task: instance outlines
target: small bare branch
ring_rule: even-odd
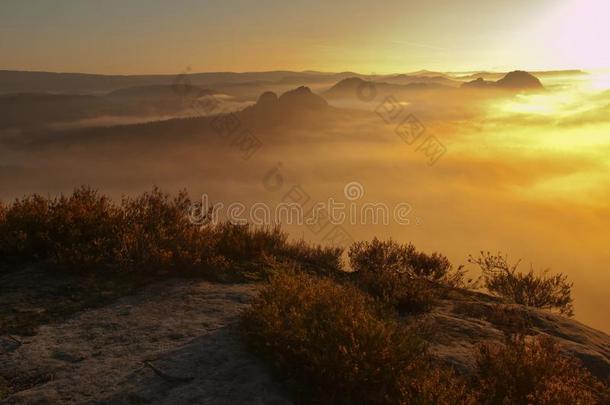
[[[170,382],[179,383],[185,383],[193,381],[194,377],[183,377],[173,376],[166,373],[156,367],[151,363],[145,360],[144,364],[150,368],[155,374],[164,379]]]

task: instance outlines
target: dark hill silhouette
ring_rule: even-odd
[[[257,129],[262,128],[268,128],[283,123],[289,122],[295,125],[299,126],[303,125],[308,126],[314,123],[319,123],[327,119],[331,120],[338,112],[338,110],[329,106],[327,101],[321,96],[314,93],[307,87],[303,86],[287,91],[278,97],[274,92],[268,91],[261,94],[255,104],[236,114],[247,123],[249,127]]]
[[[539,79],[530,73],[523,71],[514,71],[507,73],[504,77],[497,81],[487,81],[481,77],[479,77],[475,80],[463,84],[462,87],[467,88],[495,88],[515,90],[543,90],[544,88]]]
[[[278,96],[273,92],[269,91],[262,93],[258,100],[256,104],[257,107],[264,109],[269,109],[274,108],[277,106],[278,100]]]
[[[436,75],[431,74],[435,72],[427,72],[429,73],[417,74],[402,74],[385,77],[382,80],[391,84],[399,84],[403,85],[414,84],[440,85],[454,87],[459,87],[460,82],[451,79],[442,74]]]
[[[39,127],[49,124],[74,122],[99,117],[146,117],[169,116],[188,111],[190,101],[199,97],[209,96],[217,93],[211,90],[196,86],[188,86],[188,98],[184,90],[170,84],[127,87],[113,91],[105,95],[95,94],[43,93],[22,93],[0,94],[0,128],[23,127]]]
[[[328,104],[325,99],[317,95],[313,94],[309,88],[304,86],[298,88],[287,92],[279,97],[278,101],[280,108],[285,109],[292,110],[301,108],[307,110],[322,110],[328,107]]]
[[[128,112],[118,104],[104,98],[90,95],[22,93],[4,95],[0,96],[0,128],[35,126],[49,123],[84,119],[99,116]]]
[[[281,118],[282,114],[288,114],[293,115],[297,113],[321,111],[325,110],[329,108],[327,101],[322,97],[311,92],[308,87],[302,86],[293,90],[287,91],[279,97],[273,92],[268,91],[261,94],[256,104],[245,110],[259,114],[274,114]]]
[[[175,86],[169,85],[149,85],[147,86],[138,86],[119,89],[111,92],[107,94],[107,97],[114,98],[130,98],[151,99],[183,97],[182,93]],[[189,86],[189,96],[201,96],[214,94],[216,92],[197,86]]]
[[[514,71],[509,73],[503,78],[497,81],[496,85],[503,88],[518,89],[542,89],[543,87],[539,79],[532,75],[524,71]]]
[[[218,72],[190,73],[185,76],[178,73],[161,75],[113,75],[19,71],[0,70],[0,94],[17,93],[75,93],[79,94],[90,93],[100,94],[131,87],[170,85],[177,80],[184,79],[188,76],[188,81],[194,86],[199,86],[221,90],[218,86],[226,87],[232,85],[260,83],[265,85],[268,90],[268,84],[309,85],[316,83],[333,83],[346,78],[370,78],[372,77],[348,71],[339,73],[308,71],[296,72],[288,71],[250,72]],[[440,84],[450,85],[455,76],[443,73],[423,70],[402,75],[377,76],[377,80],[383,81],[395,76],[399,81],[405,77],[409,80],[416,79],[420,82],[430,83],[434,81]],[[465,72],[461,80],[475,79],[481,77],[487,80],[496,80],[502,77],[505,73],[489,72]],[[587,74],[577,70],[564,71],[532,72],[536,77]]]
[[[349,72],[335,73],[327,73],[307,71],[303,72],[281,71],[255,72],[220,72],[188,73],[178,72],[174,74],[156,75],[113,75],[19,71],[0,70],[0,94],[17,93],[93,93],[97,94],[106,93],[125,88],[133,87],[170,85],[177,81],[187,80],[194,86],[201,86],[218,90],[217,86],[223,86],[259,83],[267,85],[271,83],[288,84],[303,84],[325,82],[332,83],[340,79],[351,76],[358,76],[358,74]]]
[[[425,70],[426,69],[422,70],[421,70],[414,72],[409,73],[408,76],[427,77],[441,77],[449,79],[451,77],[446,74],[441,72]]]
[[[156,117],[160,115],[170,115],[179,113],[188,107],[185,100],[171,90],[171,86],[148,86],[120,90],[106,96],[73,94],[24,93],[0,95],[0,128],[29,128],[58,123],[69,123],[99,117]],[[208,94],[204,89],[200,89],[201,96]]]
[[[441,84],[435,83],[433,78],[431,82],[428,78],[418,78],[406,84],[390,83],[383,81],[375,81],[367,80],[357,77],[352,77],[340,81],[325,92],[325,96],[340,98],[356,98],[374,91],[378,94],[398,94],[411,91],[434,90],[438,90],[451,89],[451,87]]]
[[[338,80],[345,78],[352,77],[358,77],[363,76],[353,72],[330,73],[312,72],[304,72],[300,75],[293,75],[287,76],[278,81],[279,84],[301,85],[314,84],[334,83]]]
[[[203,139],[218,139],[231,136],[242,131],[248,131],[261,136],[268,136],[266,130],[281,124],[287,124],[300,127],[323,126],[334,119],[345,119],[340,110],[330,107],[324,98],[315,94],[307,87],[300,87],[282,94],[279,98],[274,92],[263,92],[255,104],[235,112],[202,116],[193,116],[186,118],[176,118],[140,123],[92,127],[53,131],[35,141],[38,147],[52,146],[63,147],[72,144],[93,144],[101,140],[112,142],[128,143],[132,146],[136,144],[157,144],[162,141],[174,143],[196,141]],[[236,123],[238,128],[229,129],[229,127]]]
[[[465,74],[458,75],[456,78],[463,80],[475,80],[479,78],[487,80],[498,80],[504,77],[508,72],[494,72],[480,71],[478,72],[469,72]],[[541,71],[534,71],[528,72],[538,78],[543,77],[574,76],[587,75],[587,73],[581,70],[573,69],[571,70]]]
[[[462,85],[462,87],[467,88],[489,88],[494,86],[495,82],[489,81],[486,80],[481,77],[479,77],[474,80],[467,82]]]
[[[325,92],[326,94],[333,95],[347,95],[349,94],[354,95],[359,88],[373,83],[358,77],[351,77],[342,80],[337,83]]]

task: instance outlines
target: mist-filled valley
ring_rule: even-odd
[[[574,283],[576,319],[609,332],[607,299],[610,215],[610,137],[610,73],[602,71],[531,72],[542,84],[539,88],[524,71],[515,74],[475,72],[443,73],[425,71],[397,75],[359,75],[354,73],[284,72],[229,74],[179,74],[175,76],[80,76],[28,73],[0,72],[0,191],[3,202],[32,193],[55,195],[68,192],[86,183],[117,199],[157,187],[172,193],[185,188],[194,199],[222,205],[242,204],[247,208],[235,216],[251,221],[247,214],[255,204],[273,208],[288,201],[305,206],[330,200],[342,207],[347,218],[322,230],[289,218],[270,218],[270,223],[280,222],[293,238],[338,245],[376,236],[414,243],[420,250],[445,252],[455,265],[468,265],[467,256],[481,251],[502,252],[538,270],[547,268],[567,274]],[[385,207],[387,217],[359,215],[369,207]],[[400,222],[394,216],[400,207]]]

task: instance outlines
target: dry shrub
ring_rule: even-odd
[[[212,233],[208,228],[201,228],[193,226],[185,214],[192,204],[185,191],[172,198],[169,194],[163,193],[156,188],[152,192],[148,192],[134,198],[124,198],[120,207],[120,214],[122,227],[119,236],[121,247],[121,255],[117,258],[116,262],[122,269],[130,271],[145,271],[153,273],[160,273],[169,271],[186,273],[205,270],[207,265],[217,260],[212,245],[214,241]]]
[[[99,270],[141,271],[152,274],[165,270],[187,270],[196,267],[205,261],[209,252],[207,233],[192,226],[184,214],[190,202],[184,192],[173,199],[156,189],[133,199],[125,199],[118,205],[89,187],[77,188],[70,196],[51,198],[34,195],[18,200],[6,207],[6,213],[0,225],[0,249],[4,257],[4,264],[25,264],[35,262],[49,262],[51,268],[81,273],[93,272]]]
[[[215,227],[215,246],[218,253],[233,260],[240,261],[256,260],[261,257],[264,253],[271,254],[279,252],[283,250],[287,244],[287,235],[281,231],[280,227],[264,228],[256,228],[249,225],[240,225],[227,222],[219,224]]]
[[[418,277],[437,282],[455,279],[455,274],[463,274],[460,269],[454,270],[447,257],[439,253],[427,254],[419,251],[411,244],[400,244],[392,240],[381,241],[375,237],[372,241],[362,241],[354,243],[350,248],[348,254],[353,271],[367,270],[376,273],[389,272],[407,274],[413,277]]]
[[[46,259],[51,249],[51,242],[49,238],[49,212],[52,201],[39,195],[34,195],[25,198],[16,200],[9,205],[3,207],[3,213],[0,224],[0,255],[4,265],[19,264],[26,264]]]
[[[355,274],[356,283],[364,291],[382,302],[387,303],[394,307],[401,315],[422,313],[430,310],[436,297],[434,287],[431,283],[424,279],[413,277],[407,274],[397,273],[389,271],[378,273],[366,270],[362,270]]]
[[[213,241],[213,252],[219,257],[226,261],[231,268],[226,268],[225,273],[235,272],[247,273],[247,280],[255,280],[266,279],[276,272],[273,267],[280,268],[286,265],[294,266],[302,270],[320,274],[334,274],[342,272],[341,248],[326,247],[308,244],[303,241],[289,241],[287,235],[279,226],[258,228],[250,225],[239,225],[228,223],[221,223],[210,228]]]
[[[287,258],[292,260],[300,265],[304,270],[308,270],[316,274],[333,276],[344,273],[342,257],[343,248],[337,247],[317,245],[313,245],[301,240],[292,243],[284,248],[281,254]]]
[[[294,261],[303,266],[332,272],[341,270],[341,249],[311,246],[303,242],[290,242],[281,228],[256,228],[249,225],[237,225],[226,223],[196,226],[190,222],[187,213],[193,205],[185,191],[173,197],[156,189],[133,198],[125,198],[118,204],[88,187],[80,187],[69,196],[51,198],[34,195],[19,199],[8,205],[0,205],[0,265],[6,269],[37,262],[48,262],[50,268],[80,273],[90,273],[100,270],[149,274],[199,274],[221,281],[235,281],[266,278],[266,264],[269,260]]]
[[[514,303],[543,309],[556,310],[567,316],[573,316],[573,300],[571,296],[572,283],[567,282],[567,276],[563,274],[549,275],[547,269],[541,274],[535,274],[532,268],[526,273],[517,272],[520,262],[510,265],[506,256],[494,255],[488,252],[481,252],[478,258],[469,257],[469,261],[479,266],[483,273],[483,284],[492,293],[508,299]]]
[[[121,248],[120,241],[117,236],[121,231],[122,226],[120,212],[108,198],[100,195],[94,190],[86,187],[78,188],[70,197],[62,196],[50,202],[47,221],[47,235],[49,242],[48,260],[57,267],[71,271],[96,270],[113,263]]]
[[[119,216],[119,210],[105,197],[101,196],[95,191],[86,187],[81,187],[68,197],[62,196],[58,198],[45,198],[39,195],[34,195],[15,201],[3,209],[4,213],[0,219],[0,248],[4,265],[19,264],[29,264],[42,261],[48,261],[58,267],[73,269],[82,266],[94,269],[112,261],[120,247],[116,236],[120,231],[121,222]]]
[[[281,261],[293,261],[304,267],[321,272],[334,273],[342,270],[341,256],[344,249],[309,244],[301,240],[293,242],[288,240],[288,236],[279,226],[271,227],[256,228],[249,225],[237,225],[229,223],[222,223],[215,227],[216,241],[216,249],[218,253],[235,261],[259,261],[263,258],[270,256],[276,257]]]
[[[392,240],[381,241],[376,238],[369,242],[357,242],[352,245],[348,253],[351,266],[354,271],[358,285],[373,296],[394,306],[402,313],[416,313],[430,310],[440,285],[447,285],[454,286],[460,284],[464,273],[461,268],[454,270],[448,259],[443,255],[436,253],[429,255],[422,252],[418,252],[412,244],[400,244]]]
[[[482,345],[476,353],[477,366],[467,380],[429,359],[419,326],[398,321],[384,306],[350,283],[341,283],[334,279],[283,272],[274,278],[243,316],[241,325],[243,340],[256,352],[263,356],[296,392],[302,403],[331,404],[369,403],[374,404],[541,404],[606,404],[610,400],[608,386],[596,379],[575,360],[564,356],[555,342],[546,336],[528,337],[517,334],[507,334],[506,344]],[[518,315],[508,310],[508,318]]]
[[[607,386],[595,378],[575,360],[564,356],[559,347],[551,338],[543,336],[529,338],[519,335],[515,335],[508,339],[505,346],[495,345],[481,345],[478,353],[477,368],[472,383],[481,404],[526,404],[539,405],[610,404],[610,392]]]
[[[300,395],[305,395],[314,403],[350,404],[355,403],[385,404],[438,403],[466,403],[468,396],[463,386],[450,371],[432,368],[426,355],[426,346],[415,328],[405,326],[361,290],[349,284],[342,284],[330,279],[302,274],[294,275],[283,273],[275,277],[245,313],[242,320],[243,340],[257,352],[264,356]]]

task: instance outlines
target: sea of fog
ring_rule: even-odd
[[[257,132],[263,146],[247,160],[232,143],[206,137],[186,138],[177,133],[165,133],[153,138],[133,137],[124,128],[120,135],[87,139],[57,136],[50,141],[39,134],[24,143],[9,136],[0,142],[0,178],[2,185],[0,198],[7,200],[30,192],[50,193],[68,192],[78,184],[89,184],[115,197],[145,191],[156,185],[172,193],[186,187],[194,199],[224,204],[264,205],[273,208],[282,202],[295,201],[304,206],[331,200],[342,208],[346,218],[326,229],[295,221],[281,220],[294,237],[326,244],[378,237],[413,243],[424,251],[438,251],[447,254],[455,265],[467,264],[467,257],[482,250],[507,253],[511,260],[522,259],[523,268],[567,273],[574,284],[576,319],[610,333],[608,290],[610,283],[610,158],[610,75],[606,72],[594,72],[589,75],[544,78],[546,93],[485,97],[455,91],[447,95],[432,93],[414,99],[400,99],[405,118],[412,114],[424,131],[416,143],[397,128],[403,122],[378,113],[382,101],[333,103],[351,109],[332,118],[309,117],[309,121],[277,126]],[[401,209],[402,220],[372,220],[373,207],[383,205],[393,214]],[[431,160],[419,142],[429,139],[440,144],[445,152]],[[346,237],[342,239],[328,233],[337,225]],[[349,217],[352,212],[361,213],[368,208],[366,219]]]

